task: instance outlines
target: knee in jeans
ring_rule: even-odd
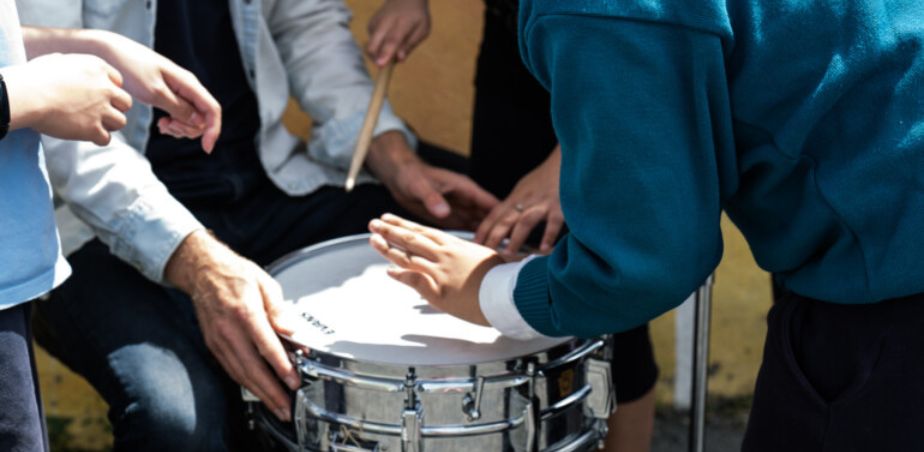
[[[177,450],[224,450],[227,403],[220,389],[221,384],[210,380],[208,372],[197,374],[192,367],[185,364],[171,352],[148,344],[141,344],[127,347],[113,355],[114,365],[124,382],[130,400],[122,413],[114,412],[113,417],[117,449],[132,450],[173,448]]]

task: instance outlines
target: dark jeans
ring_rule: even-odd
[[[253,450],[242,419],[244,413],[239,387],[227,376],[205,345],[190,300],[183,294],[146,280],[138,271],[112,255],[100,241],[92,241],[69,257],[74,273],[66,283],[52,293],[50,301],[39,303],[37,321],[44,323],[47,334],[39,336],[40,343],[71,368],[85,377],[109,404],[116,450],[134,451]],[[242,255],[263,266],[289,252],[333,237],[364,232],[369,219],[398,208],[384,187],[362,184],[349,194],[338,188],[323,188],[308,196],[290,197],[268,183],[231,205],[193,209],[193,213],[225,243]]]
[[[757,380],[752,409],[742,449],[746,452],[768,451],[806,452],[893,451],[924,451],[924,436],[921,432],[924,417],[924,294],[867,305],[842,305],[812,300],[789,292],[775,303],[768,316],[768,329],[763,361]]]
[[[30,323],[31,303],[26,303],[0,311],[0,450],[12,452],[31,452],[48,451],[47,437],[32,347],[31,330]]]
[[[470,165],[470,175],[475,181],[500,198],[507,197],[519,179],[543,162],[550,154],[557,142],[550,115],[550,95],[530,74],[521,60],[517,46],[516,32],[515,1],[501,0],[487,2],[483,35],[476,72],[476,87]],[[658,374],[647,324],[631,330],[613,335],[614,356],[613,363],[613,376],[618,403],[635,401],[654,387]],[[545,226],[543,222],[532,231],[528,242],[537,245]]]

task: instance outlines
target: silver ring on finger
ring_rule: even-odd
[[[514,209],[518,212],[520,213],[524,212],[525,208],[522,203],[517,203],[514,205]]]

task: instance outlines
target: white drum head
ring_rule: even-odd
[[[536,353],[566,342],[571,338],[546,338],[527,341],[519,341],[504,337],[495,329],[468,323],[434,309],[412,289],[390,278],[385,271],[390,264],[368,245],[368,233],[326,242],[289,255],[271,267],[270,271],[282,286],[286,299],[295,303],[297,311],[307,320],[289,340],[317,351],[359,361],[407,365],[459,365],[504,361]]]

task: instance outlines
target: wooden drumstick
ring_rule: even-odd
[[[356,178],[364,163],[365,158],[368,152],[374,130],[386,96],[388,86],[394,66],[394,61],[390,61],[386,66],[380,69],[376,77],[374,89],[370,101],[358,138],[345,184],[345,191],[350,192],[354,186]]]

